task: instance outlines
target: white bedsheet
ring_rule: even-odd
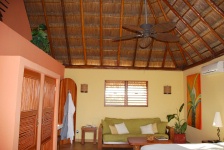
[[[221,143],[196,143],[180,144],[160,144],[146,145],[141,147],[141,150],[224,150],[224,142],[219,142]]]

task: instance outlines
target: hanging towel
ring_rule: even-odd
[[[73,102],[72,97],[70,92],[69,91],[66,99],[66,102],[64,106],[64,111],[63,122],[63,126],[61,130],[61,140],[70,138],[70,142],[72,143],[74,136],[74,121],[73,116],[75,111],[75,107]]]

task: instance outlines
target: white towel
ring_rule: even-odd
[[[61,140],[70,138],[70,139],[71,144],[74,138],[74,121],[73,117],[75,110],[75,108],[72,98],[70,91],[67,96],[64,108],[64,109],[63,126],[61,130]]]
[[[68,105],[69,103],[68,108],[68,127],[67,138],[70,138],[71,143],[72,143],[74,136],[74,117],[73,117],[75,110],[75,108],[72,98],[70,91],[68,94],[69,99],[68,97],[69,102]]]

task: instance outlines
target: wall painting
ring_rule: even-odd
[[[195,74],[187,76],[187,121],[188,125],[198,129],[201,129],[202,125],[201,107],[201,78],[199,73],[198,73],[196,74]]]

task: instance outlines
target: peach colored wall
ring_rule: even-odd
[[[1,31],[0,38],[0,66],[1,70],[0,79],[0,90],[1,88],[0,97],[0,134],[1,132],[0,140],[1,142],[0,149],[14,150],[18,149],[19,126],[20,112],[21,95],[23,75],[24,68],[31,69],[42,74],[42,75],[47,75],[56,79],[56,87],[55,108],[54,113],[58,114],[58,107],[59,91],[60,79],[62,79],[64,75],[64,66],[39,49],[20,35],[4,24],[5,23],[0,22],[0,27]],[[56,149],[57,133],[57,124],[58,116],[59,115],[55,115],[54,122],[54,131],[53,135],[54,141],[53,149]],[[40,127],[38,127],[38,143],[37,149],[40,149]],[[41,94],[40,97],[44,97]],[[39,120],[39,121],[41,125],[41,120]],[[41,111],[38,113],[41,114]]]
[[[0,75],[0,87],[1,91],[0,95],[1,99],[0,104],[0,118],[1,122],[0,127],[0,132],[2,136],[0,136],[0,140],[4,142],[0,145],[0,149],[4,149],[11,150],[17,149],[18,146],[20,114],[21,96],[23,73],[24,68],[32,69],[32,70],[51,77],[57,79],[56,88],[57,86],[55,101],[56,101],[55,106],[55,114],[58,114],[58,107],[59,91],[60,79],[60,75],[57,74],[22,57],[18,56],[0,56],[0,66],[3,72]],[[57,137],[57,126],[58,115],[55,115],[54,122],[54,141],[57,141],[56,137]],[[40,146],[41,126],[38,126],[38,136],[37,141],[38,145],[37,149],[40,149]],[[41,116],[42,112],[40,109],[39,114],[39,124],[41,124]],[[43,93],[39,96],[43,98]],[[56,147],[56,142],[54,142],[54,147]],[[41,106],[42,101],[40,101]]]
[[[1,21],[0,24],[0,46],[1,52],[0,50],[0,55],[20,56],[22,56],[25,58],[42,66],[44,66],[48,69],[61,75],[65,74],[64,73],[64,66],[51,57],[34,45],[29,41],[28,40],[23,38],[22,36],[18,34]]]
[[[203,129],[199,130],[190,126],[189,125],[186,133],[188,142],[195,143],[199,142],[199,143],[203,140],[209,140],[218,139],[217,134],[217,128],[212,126],[212,124],[214,117],[216,111],[219,111],[221,114],[222,120],[224,124],[224,92],[223,88],[224,84],[224,73],[215,73],[217,74],[205,75],[201,75],[201,85],[202,105],[202,128]],[[190,69],[184,71],[184,93],[185,103],[187,100],[187,86],[186,77],[189,75],[202,72],[201,71],[201,67],[219,61],[224,60],[224,56],[223,56],[209,62]],[[224,139],[224,128],[219,128],[221,129],[220,135],[222,142]],[[186,119],[186,115],[185,113],[185,117]]]
[[[8,9],[6,9],[3,7],[5,11],[6,12],[1,11],[3,16],[3,22],[6,24],[15,31],[21,35],[28,40],[30,40],[32,39],[30,26],[29,23],[25,8],[23,0],[9,0],[7,1],[11,4],[7,4],[5,1],[0,1],[3,3],[7,5],[8,7]]]
[[[21,78],[20,66],[17,64],[20,64],[20,58],[18,57],[13,57],[7,56],[9,57],[4,57],[0,56],[0,67],[2,71],[1,70],[0,77],[0,90],[1,88],[0,97],[0,123],[0,132],[2,136],[0,136],[1,143],[0,148],[1,149],[9,149],[7,150],[14,149],[12,150],[17,149],[17,146],[13,144],[18,140],[18,132],[16,128],[18,128],[18,117],[14,116],[19,113],[18,109],[20,106],[20,102],[19,104],[17,100],[18,98],[18,90],[17,92],[19,82],[21,82],[17,79]]]

